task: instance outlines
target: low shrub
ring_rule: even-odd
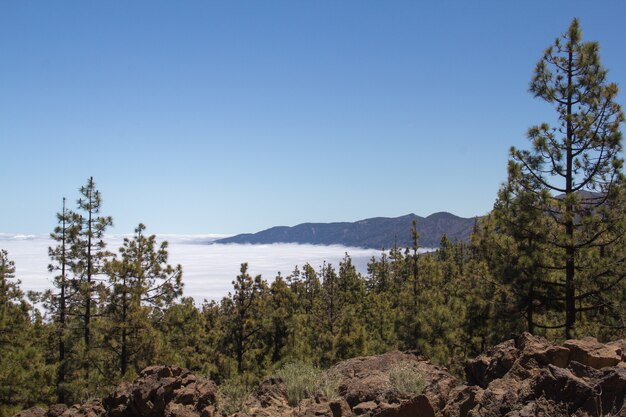
[[[416,363],[409,361],[403,361],[393,365],[389,371],[389,377],[392,388],[402,397],[405,398],[414,397],[421,394],[426,384],[423,376],[417,367]]]
[[[246,402],[252,390],[243,378],[236,377],[225,380],[219,387],[218,404],[219,409],[224,411],[228,416],[237,412],[241,412],[245,413],[247,411]]]
[[[327,398],[332,398],[336,397],[338,389],[338,382],[336,378],[330,377],[323,371],[311,365],[301,362],[293,362],[285,365],[276,372],[276,376],[281,378],[286,388],[288,397],[288,401],[291,406],[295,406],[303,399],[318,396],[323,396]]]

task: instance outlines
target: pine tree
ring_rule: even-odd
[[[217,331],[217,326],[212,328],[211,333],[207,333],[207,317],[206,312],[201,311],[195,306],[193,298],[183,297],[179,302],[162,311],[157,309],[151,317],[153,327],[159,332],[153,335],[154,340],[148,345],[150,351],[142,354],[142,360],[137,363],[136,369],[146,365],[146,360],[152,357],[154,363],[163,363],[174,364],[196,372],[212,372],[219,381],[219,376],[215,370],[215,364],[217,352],[210,350],[220,344],[213,340],[222,334]],[[213,361],[206,361],[210,357]]]
[[[104,273],[103,269],[106,261],[113,255],[106,250],[104,234],[108,227],[112,226],[112,218],[108,216],[99,216],[102,203],[101,193],[97,189],[92,176],[79,190],[81,196],[77,201],[78,211],[70,214],[78,229],[72,236],[70,243],[70,260],[74,277],[73,283],[77,291],[77,307],[74,314],[82,333],[82,345],[76,347],[81,354],[79,362],[83,374],[74,378],[74,391],[79,389],[91,395],[97,383],[95,377],[104,376],[104,369],[99,369],[99,375],[90,374],[91,369],[98,366],[99,359],[92,343],[93,334],[92,329],[93,325],[92,321],[99,316],[98,309],[105,300],[106,287],[99,277]]]
[[[162,242],[157,249],[156,236],[152,235],[148,237],[144,236],[145,225],[139,224],[132,239],[125,238],[122,246],[119,251],[120,257],[107,262],[105,268],[111,287],[105,312],[110,323],[106,340],[108,348],[114,352],[118,359],[120,376],[124,376],[127,372],[129,364],[138,355],[147,350],[147,346],[153,341],[153,337],[149,334],[151,329],[150,318],[153,309],[167,310],[178,296],[182,296],[182,268],[179,264],[175,267],[168,264],[168,242]]]
[[[418,299],[420,295],[419,259],[418,253],[419,245],[419,235],[416,224],[417,224],[416,220],[413,220],[411,226],[411,231],[412,253],[410,262],[411,268],[411,284],[412,288],[411,295],[411,314],[416,318],[418,314],[419,303]],[[420,336],[419,331],[419,326],[416,322],[412,327],[412,337],[416,342]]]
[[[267,291],[267,285],[258,274],[254,279],[248,272],[248,263],[242,263],[240,273],[233,282],[234,292],[224,299],[222,303],[223,312],[228,318],[225,324],[224,341],[229,353],[234,357],[237,375],[241,375],[246,371],[252,371],[253,356],[252,352],[256,346],[263,327],[261,316],[262,299]]]
[[[0,250],[0,417],[11,416],[21,409],[31,407],[38,403],[52,401],[49,388],[52,377],[46,364],[41,340],[37,337],[44,336],[45,326],[40,315],[26,299],[20,287],[20,282],[15,276],[15,264],[9,258],[6,250]]]
[[[317,319],[321,324],[316,343],[321,356],[320,363],[324,366],[328,366],[335,362],[336,356],[336,336],[339,330],[340,305],[341,301],[337,274],[332,265],[324,263],[319,274],[322,278],[321,289],[321,301],[319,310],[315,312],[318,314]]]
[[[269,290],[269,295],[268,306],[264,309],[269,319],[268,331],[266,333],[265,347],[269,352],[269,356],[268,360],[270,364],[274,364],[278,363],[289,354],[288,349],[288,342],[291,337],[297,305],[297,300],[290,287],[280,273],[271,284]]]
[[[296,267],[292,273],[287,278],[295,302],[293,317],[289,318],[288,360],[307,362],[318,365],[321,354],[319,339],[322,333],[323,323],[322,288],[318,274],[312,266],[307,263],[302,267],[302,272]]]
[[[620,124],[625,120],[621,108],[615,101],[618,91],[617,85],[607,81],[607,70],[600,64],[597,42],[583,42],[578,21],[574,19],[566,33],[547,49],[536,67],[530,90],[536,96],[555,106],[558,126],[552,128],[546,123],[530,128],[528,134],[532,146],[531,150],[512,149],[506,200],[517,199],[516,190],[535,194],[527,210],[536,210],[550,218],[554,225],[546,230],[543,236],[545,243],[559,252],[559,256],[549,268],[558,272],[563,291],[558,297],[564,301],[564,321],[554,325],[563,327],[566,339],[573,336],[578,313],[582,314],[610,306],[604,296],[623,282],[623,262],[607,259],[600,262],[588,262],[589,257],[598,258],[598,254],[623,244],[624,231],[623,214],[620,209],[623,185]]]
[[[357,271],[349,255],[347,253],[339,265],[339,272],[337,278],[338,301],[337,308],[337,313],[338,325],[335,329],[335,347],[336,355],[335,359],[345,359],[365,354],[366,346],[364,307],[366,301],[365,294],[365,281]]]
[[[13,304],[20,301],[23,297],[23,294],[19,287],[20,282],[15,277],[15,263],[8,258],[8,252],[5,250],[0,250],[0,344],[4,345],[9,344],[11,340],[8,336],[12,330],[10,326],[10,317]]]
[[[534,333],[538,330],[543,331],[553,328],[548,312],[563,310],[562,293],[564,285],[556,274],[547,267],[556,256],[552,247],[546,243],[544,237],[545,231],[552,227],[549,217],[537,209],[533,209],[533,203],[538,203],[536,195],[521,189],[512,190],[515,184],[509,184],[501,189],[491,215],[483,219],[480,232],[474,235],[480,242],[484,259],[489,263],[491,271],[506,288],[510,295],[509,311],[503,316],[515,322],[521,315],[526,323],[526,331]],[[513,192],[516,198],[508,198]]]
[[[369,337],[369,353],[375,354],[384,353],[397,347],[397,336],[395,325],[397,319],[398,309],[394,308],[394,304],[393,300],[397,298],[397,288],[394,281],[392,272],[393,260],[391,263],[383,247],[379,260],[373,256],[368,264],[368,276],[366,280],[367,296],[367,301],[364,306],[365,312],[364,316],[366,321]]]
[[[58,225],[50,236],[52,240],[58,242],[58,246],[47,249],[52,262],[48,267],[49,271],[59,273],[54,278],[53,284],[59,291],[55,293],[50,292],[46,298],[48,311],[53,315],[56,326],[57,342],[57,355],[58,360],[56,385],[57,399],[58,403],[65,403],[67,394],[65,384],[69,365],[66,341],[68,334],[68,323],[71,313],[72,301],[76,294],[76,285],[71,285],[69,274],[72,267],[71,261],[70,246],[79,230],[79,225],[75,222],[77,217],[66,209],[66,200],[64,196],[61,213],[57,213]]]

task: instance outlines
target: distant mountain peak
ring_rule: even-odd
[[[353,222],[315,223],[303,223],[292,227],[284,226],[277,226],[255,233],[242,234],[218,240],[214,243],[244,243],[255,244],[290,243],[328,245],[337,244],[347,246],[379,249],[392,247],[397,244],[402,247],[411,246],[411,234],[412,220],[416,221],[417,230],[420,234],[419,246],[434,248],[439,246],[441,238],[445,233],[451,241],[464,241],[468,240],[474,226],[476,218],[463,218],[447,212],[437,212],[424,218],[412,213],[398,217],[377,217],[364,219]]]

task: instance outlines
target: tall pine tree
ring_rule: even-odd
[[[620,125],[624,120],[622,109],[615,101],[618,93],[617,85],[607,81],[607,71],[600,62],[598,44],[594,42],[583,42],[578,20],[574,19],[566,33],[557,39],[546,51],[536,67],[529,90],[537,97],[554,106],[556,111],[556,127],[544,123],[529,129],[528,135],[532,145],[530,151],[512,148],[507,188],[504,200],[517,198],[516,190],[534,194],[527,209],[537,211],[550,218],[553,224],[543,235],[543,241],[558,253],[552,265],[544,265],[556,274],[563,290],[556,297],[564,301],[564,320],[553,325],[563,327],[565,338],[573,337],[578,316],[600,309],[616,314],[607,295],[624,281],[623,254],[615,249],[624,245],[624,229],[622,208],[623,186]],[[602,257],[611,252],[612,258]]]

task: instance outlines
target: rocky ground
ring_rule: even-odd
[[[294,406],[289,406],[285,384],[278,378],[267,379],[246,399],[235,416],[269,417],[280,416],[307,417],[339,417],[352,416],[375,417],[416,417],[505,416],[509,417],[612,416],[626,417],[626,340],[603,344],[592,338],[566,341],[563,345],[555,345],[542,338],[525,333],[518,337],[499,344],[466,364],[467,382],[460,381],[443,368],[434,365],[427,360],[407,353],[392,352],[377,356],[356,358],[341,362],[327,371],[327,377],[335,379],[339,386],[337,398],[316,397],[304,399]],[[48,411],[35,407],[18,413],[18,417],[227,417],[216,383],[197,376],[184,369],[170,366],[153,366],[144,370],[133,383],[122,383],[109,397],[80,405],[52,405]],[[409,362],[423,374],[425,386],[421,395],[403,396],[391,385],[389,371],[394,364]]]

